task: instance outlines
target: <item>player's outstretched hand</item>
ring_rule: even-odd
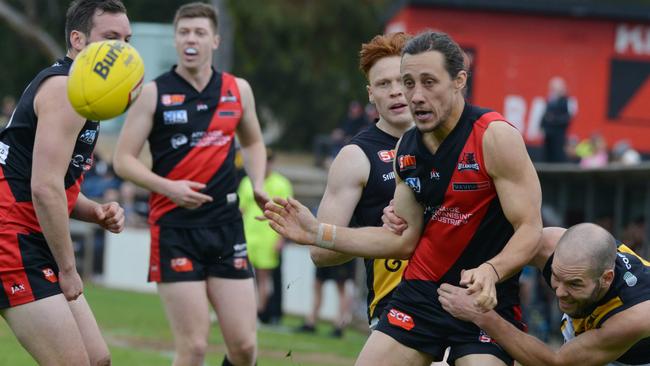
[[[445,311],[446,311],[456,318],[466,321],[472,322],[484,311],[476,306],[474,297],[468,293],[466,288],[459,287],[448,284],[442,284],[437,291],[439,297],[439,301]]]
[[[475,305],[484,311],[488,311],[494,308],[497,304],[496,289],[495,285],[498,280],[495,271],[490,264],[484,263],[478,267],[468,270],[462,270],[460,284],[462,286],[467,286],[467,293],[470,295],[477,293],[479,294],[475,298]]]
[[[408,228],[408,224],[401,217],[397,216],[394,210],[394,201],[392,198],[389,205],[384,208],[382,217],[383,227],[398,235],[400,235]]]
[[[120,233],[124,228],[125,222],[124,209],[116,202],[110,202],[98,205],[95,209],[96,223],[106,230],[107,230],[113,233]]]
[[[269,225],[277,232],[284,237],[297,243],[311,245],[315,243],[319,224],[315,217],[310,213],[309,209],[296,200],[291,198],[286,199],[275,197],[272,201],[267,203],[265,207],[264,215],[269,221]]]
[[[61,290],[67,301],[72,301],[77,299],[83,292],[83,283],[75,268],[69,271],[60,271],[58,275],[59,283]]]
[[[198,192],[199,190],[203,189],[207,186],[203,183],[187,180],[170,180],[167,185],[166,191],[164,194],[177,205],[189,209],[194,209],[200,207],[203,203],[212,202],[213,198],[211,196]]]

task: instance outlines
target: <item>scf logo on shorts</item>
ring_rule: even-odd
[[[52,283],[54,283],[58,282],[58,279],[56,275],[52,269],[50,268],[46,268],[42,270],[45,279]]]
[[[189,272],[193,270],[193,264],[191,260],[185,257],[181,257],[179,258],[175,258],[171,259],[171,267],[173,271],[178,272]]]
[[[395,326],[400,327],[408,331],[409,331],[416,325],[412,317],[392,307],[388,314],[388,319],[389,323]]]

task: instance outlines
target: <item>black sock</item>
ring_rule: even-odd
[[[222,366],[235,366],[228,360],[227,356],[224,356],[223,363],[222,361]]]

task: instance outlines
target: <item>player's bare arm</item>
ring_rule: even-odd
[[[240,78],[236,78],[237,83],[242,101],[243,114],[236,132],[241,148],[242,156],[244,160],[244,167],[250,179],[253,186],[254,197],[260,208],[263,210],[265,204],[269,199],[264,190],[264,178],[266,163],[266,151],[256,110],[254,95],[249,83],[245,80]]]
[[[540,241],[538,251],[529,264],[535,267],[542,272],[549,258],[554,252],[558,242],[567,229],[559,227],[545,227],[542,231],[542,235]]]
[[[339,226],[348,226],[357,205],[362,195],[370,170],[370,163],[360,147],[356,145],[347,145],[341,150],[332,163],[328,175],[327,186],[319,207],[317,215],[318,221]],[[319,247],[310,247],[311,258],[315,265],[320,267],[337,265],[347,262],[353,258],[352,256]]]
[[[278,233],[295,242],[310,245],[316,245],[354,256],[369,258],[382,258],[409,259],[416,247],[422,230],[424,208],[417,202],[411,189],[396,176],[397,184],[394,197],[396,214],[405,220],[409,227],[400,236],[382,227],[345,228],[319,223],[306,207],[296,200],[292,199],[287,200],[276,198],[266,205],[265,215],[270,221],[271,227]],[[319,228],[330,233],[335,229],[336,233],[331,243],[317,243]]]
[[[486,310],[496,307],[496,293],[495,284],[512,276],[530,261],[537,252],[542,230],[541,213],[541,189],[536,172],[526,150],[521,134],[514,128],[505,122],[493,122],[484,133],[483,146],[486,168],[493,180],[505,216],[513,226],[514,234],[501,252],[478,267],[463,273],[460,285],[469,285],[469,293],[482,292],[477,298],[477,303]]]
[[[123,178],[149,190],[166,196],[180,207],[191,208],[196,208],[207,202],[211,202],[213,198],[197,191],[205,188],[205,184],[186,180],[171,180],[160,176],[156,174],[138,158],[153,127],[153,121],[157,100],[157,89],[154,81],[145,85],[140,96],[130,108],[116,146],[113,163],[116,173]]]
[[[642,302],[611,317],[599,328],[586,331],[569,342],[565,343],[559,350],[555,351],[536,338],[521,331],[493,311],[485,313],[475,306],[472,297],[459,287],[443,284],[438,291],[441,303],[445,309],[457,318],[473,322],[482,329],[512,356],[523,365],[558,366],[568,366],[579,365],[590,366],[603,365],[614,361],[626,352],[629,348],[642,339],[650,336],[650,319],[647,315],[650,310],[650,301]]]
[[[61,289],[67,300],[75,300],[83,291],[83,284],[76,270],[75,257],[69,230],[69,219],[64,180],[78,135],[86,121],[74,111],[67,98],[66,88],[67,76],[53,76],[43,82],[34,100],[34,109],[38,117],[38,123],[34,143],[31,186],[32,198],[37,217],[44,235],[59,268],[59,277]]]
[[[71,218],[82,221],[94,223],[107,230],[114,233],[119,233],[123,231],[125,222],[124,209],[116,202],[99,203],[91,200],[81,193],[80,192],[75,206],[72,212]]]

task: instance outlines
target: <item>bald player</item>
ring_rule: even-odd
[[[641,258],[625,245],[615,240],[605,229],[593,224],[579,224],[568,229],[558,228],[544,228],[541,250],[531,263],[543,271],[544,277],[554,290],[560,308],[564,313],[562,324],[562,332],[566,342],[559,350],[554,351],[539,340],[517,329],[493,311],[482,313],[473,304],[473,299],[462,288],[445,284],[438,290],[440,302],[446,310],[456,317],[476,324],[518,361],[524,365],[650,365],[650,300],[650,262]]]

